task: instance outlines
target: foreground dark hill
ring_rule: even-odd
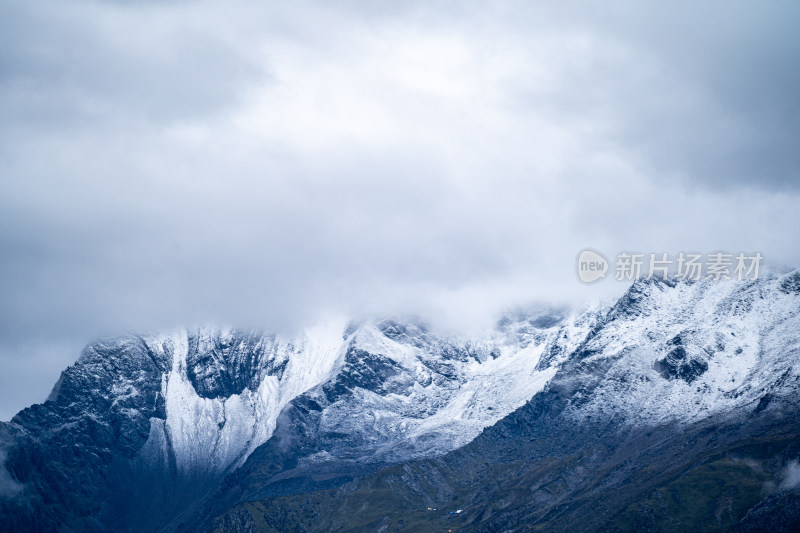
[[[559,419],[565,400],[546,395],[514,414],[464,448],[438,459],[403,463],[332,490],[264,499],[235,505],[207,525],[212,531],[565,531],[798,531],[800,527],[800,492],[795,484],[784,486],[788,470],[800,454],[800,427],[797,406],[785,406],[740,419],[697,423],[684,427],[631,428],[612,424],[583,423],[569,426]],[[537,431],[521,429],[535,424]]]
[[[0,428],[0,529],[7,531],[757,531],[796,531],[800,520],[800,435],[798,394],[800,387],[800,271],[747,282],[639,281],[616,304],[572,313],[547,308],[504,316],[495,331],[468,338],[441,337],[419,323],[391,321],[315,328],[296,338],[232,331],[202,330],[152,337],[129,337],[96,343],[62,377],[48,401],[25,410]]]

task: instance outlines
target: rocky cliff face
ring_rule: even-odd
[[[753,526],[777,508],[787,509],[784,522],[792,524],[792,489],[779,478],[796,455],[797,392],[800,387],[800,271],[747,282],[639,281],[617,303],[574,312],[546,309],[505,315],[494,330],[463,339],[437,334],[418,322],[389,320],[356,324],[334,323],[309,329],[295,338],[239,331],[204,329],[157,336],[132,336],[94,343],[63,374],[47,402],[26,409],[0,428],[0,524],[8,531],[194,530],[208,528],[290,531],[429,529],[451,523],[475,531],[519,530],[534,522],[550,529],[610,530],[643,525],[654,530],[692,528],[704,511],[684,517],[669,497],[682,493],[689,472],[701,481],[724,471],[729,483],[709,506],[719,530]],[[464,508],[450,516],[449,507]]]

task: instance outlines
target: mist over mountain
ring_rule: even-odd
[[[617,302],[580,309],[546,308],[503,315],[491,333],[477,337],[436,335],[421,322],[395,319],[318,325],[295,337],[234,330],[197,329],[152,336],[129,336],[96,342],[85,349],[78,362],[64,371],[47,402],[25,409],[1,427],[4,462],[0,523],[6,531],[428,531],[443,527],[473,531],[525,531],[538,526],[555,531],[679,530],[750,531],[765,527],[788,532],[800,524],[796,471],[800,452],[798,407],[800,340],[800,270],[743,282],[723,281],[639,280]]]

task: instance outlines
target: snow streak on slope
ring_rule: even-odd
[[[309,388],[330,377],[340,354],[344,324],[335,324],[309,329],[306,334],[295,342],[279,342],[275,357],[288,360],[283,376],[265,375],[255,391],[245,388],[241,393],[219,398],[204,398],[199,396],[187,375],[188,332],[182,331],[166,336],[146,339],[151,349],[172,357],[172,370],[162,378],[162,393],[166,401],[166,422],[151,418],[151,435],[143,450],[152,462],[163,463],[168,459],[162,455],[170,449],[179,472],[196,474],[221,472],[229,468],[241,465],[250,453],[270,437],[281,409],[292,399]]]
[[[325,409],[320,425],[323,432],[355,434],[375,450],[364,459],[389,461],[438,455],[462,446],[477,436],[482,430],[521,406],[541,390],[556,373],[558,361],[540,366],[543,353],[553,351],[571,351],[575,336],[583,340],[594,322],[583,315],[563,317],[533,326],[542,317],[523,315],[511,320],[499,331],[474,339],[432,337],[417,329],[409,328],[400,336],[385,334],[372,324],[360,328],[353,338],[353,346],[366,352],[386,354],[404,370],[392,377],[377,390],[359,389],[352,395],[339,400]],[[593,309],[590,316],[596,316],[597,310]]]
[[[389,461],[444,453],[464,444],[476,436],[481,430],[520,406],[538,392],[555,373],[555,367],[537,371],[536,367],[546,342],[521,348],[517,344],[503,345],[501,339],[481,345],[454,345],[445,340],[427,340],[420,346],[387,337],[372,324],[359,329],[352,340],[351,348],[366,353],[384,355],[400,368],[385,381],[372,387],[357,387],[325,408],[320,420],[320,431],[324,434],[349,434],[372,452],[364,453],[364,461]],[[321,401],[322,389],[308,393]],[[463,357],[446,358],[448,350]]]

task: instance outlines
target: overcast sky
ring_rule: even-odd
[[[92,338],[134,330],[165,329],[204,322],[288,331],[331,314],[416,313],[460,327],[485,321],[505,306],[539,300],[574,304],[624,289],[610,280],[590,288],[575,281],[575,255],[587,245],[613,256],[619,251],[760,251],[771,264],[800,266],[800,2],[608,2],[598,5],[558,2],[411,2],[379,8],[372,2],[260,2],[0,0],[0,420],[45,397],[60,373]]]

